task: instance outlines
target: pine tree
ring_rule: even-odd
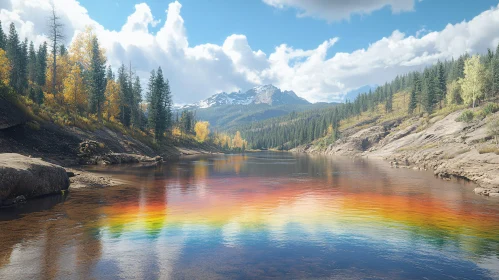
[[[439,103],[439,107],[442,108],[442,101],[445,100],[445,96],[447,91],[446,84],[446,77],[444,65],[439,61],[437,65],[437,82],[436,101]]]
[[[20,46],[18,62],[19,66],[17,72],[18,70],[18,78],[16,90],[20,93],[24,93],[28,87],[28,41],[26,38]]]
[[[46,82],[47,57],[47,52],[48,52],[47,48],[47,44],[45,41],[41,46],[40,44],[36,57],[37,55],[36,62],[37,60],[36,77],[36,83],[40,86],[45,86]]]
[[[28,73],[29,79],[33,85],[34,84],[37,82],[37,55],[34,46],[33,42],[30,42],[28,54]]]
[[[413,81],[413,86],[411,91],[408,109],[408,113],[411,114],[413,113],[417,106],[418,100],[417,101],[417,97],[421,92],[421,81],[418,73],[417,72],[414,76]]]
[[[491,64],[492,71],[491,69],[491,73],[492,79],[491,77],[492,83],[492,92],[494,96],[498,94],[499,92],[499,44],[498,46]]]
[[[136,127],[140,127],[141,125],[141,117],[142,115],[140,109],[140,104],[142,100],[142,90],[139,77],[137,75],[134,82],[132,86],[132,94],[133,92],[132,101],[132,124]]]
[[[390,87],[388,95],[386,99],[385,105],[385,109],[386,113],[388,113],[392,111],[393,107],[393,93],[391,89]]]
[[[157,114],[157,106],[158,104],[156,100],[156,93],[155,86],[156,74],[155,70],[152,70],[150,76],[148,83],[147,93],[146,97],[148,104],[148,128],[153,130],[156,126]]]
[[[107,70],[106,71],[106,79],[107,81],[111,80],[115,80],[115,76],[112,70],[111,66],[108,66]]]
[[[172,113],[172,109],[173,105],[172,101],[170,88],[168,78],[166,81],[164,91],[165,89],[164,96],[164,108],[165,126],[166,130],[170,130],[172,126],[173,122]],[[191,122],[194,123],[194,120]]]
[[[67,50],[64,44],[61,44],[59,48],[59,55],[61,56],[65,56],[67,54]]]
[[[6,48],[7,56],[11,64],[11,69],[9,82],[11,87],[17,90],[20,69],[19,71],[20,64],[19,63],[20,51],[19,38],[14,23],[10,23],[9,35],[7,41]]]
[[[2,26],[2,22],[0,20],[0,49],[6,50],[7,38],[7,37],[3,30]]]
[[[168,108],[166,108],[167,90],[167,84],[164,79],[161,67],[159,67],[157,71],[152,73],[149,81],[148,92],[149,109],[148,114],[148,125],[154,132],[155,140],[157,141],[161,139],[163,134],[166,130],[167,126]]]
[[[435,103],[436,92],[437,88],[436,85],[437,81],[437,77],[433,72],[432,70],[427,68],[424,72],[423,75],[423,85],[421,99],[421,104],[425,111],[430,114],[433,110],[433,107]]]
[[[124,64],[118,69],[118,82],[120,90],[119,101],[120,99],[120,121],[123,125],[128,127],[130,126],[131,118],[130,106],[131,102],[131,90],[129,86],[129,78],[126,70]]]
[[[97,37],[94,37],[92,43],[91,65],[90,72],[91,89],[90,104],[92,112],[96,112],[98,117],[98,121],[101,122],[102,120],[102,109],[105,98],[106,83],[105,62],[101,58],[99,45]]]

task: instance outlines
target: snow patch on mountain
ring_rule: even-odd
[[[272,85],[263,85],[261,86],[257,86],[245,92],[234,92],[230,93],[222,92],[214,95],[195,104],[186,105],[179,108],[184,109],[201,109],[225,105],[242,105],[259,104],[278,105],[311,104],[306,100],[298,96],[292,91],[282,91],[278,88]]]

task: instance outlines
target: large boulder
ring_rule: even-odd
[[[50,194],[59,193],[63,190],[68,190],[70,182],[69,178],[64,168],[44,161],[40,159],[27,157],[19,154],[11,153],[0,154],[0,205],[5,201],[14,199],[20,196],[27,198]]]

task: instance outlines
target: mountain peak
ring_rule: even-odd
[[[229,93],[221,92],[210,97],[195,104],[184,106],[183,109],[198,109],[207,108],[225,105],[239,105],[262,104],[267,104],[271,106],[280,105],[311,104],[306,100],[299,97],[292,91],[282,91],[271,83],[266,85],[262,85],[256,86],[244,92],[241,91]]]
[[[258,92],[262,91],[275,90],[279,90],[278,88],[271,84],[267,84],[269,85],[262,85],[254,87],[253,90],[257,91]]]

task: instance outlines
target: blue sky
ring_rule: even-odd
[[[499,0],[359,0],[355,1],[335,0],[69,0],[0,0],[0,19],[5,30],[12,21],[22,35],[39,44],[47,40],[46,18],[50,15],[50,3],[53,2],[65,26],[67,45],[81,32],[91,25],[105,50],[108,64],[114,69],[130,63],[145,87],[151,70],[162,67],[165,78],[169,79],[174,102],[178,104],[193,103],[222,91],[228,92],[248,89],[257,85],[272,84],[284,90],[292,90],[301,97],[313,102],[324,101],[344,101],[346,93],[370,85],[383,84],[398,75],[421,69],[440,60],[456,58],[464,53],[483,53],[499,44]]]
[[[297,17],[296,8],[279,9],[270,6],[259,0],[181,0],[183,17],[190,45],[197,45],[207,43],[223,44],[226,37],[232,34],[245,34],[250,44],[254,50],[259,49],[268,54],[272,52],[276,46],[285,43],[295,48],[306,49],[314,48],[325,40],[335,37],[340,37],[339,41],[329,52],[329,57],[336,52],[350,52],[357,49],[368,47],[370,43],[389,35],[396,29],[408,35],[415,35],[417,31],[424,29],[435,31],[442,30],[448,23],[458,23],[464,20],[469,20],[483,11],[497,5],[498,0],[427,0],[415,3],[415,11],[411,12],[392,13],[389,5],[368,15],[352,15],[350,20],[342,20],[329,23],[325,20],[309,17]],[[164,22],[165,12],[170,2],[163,0],[146,0],[142,1],[126,0],[81,0],[80,2],[88,11],[90,16],[108,29],[119,30],[126,21],[128,16],[133,13],[135,4],[146,2],[150,7],[153,15],[156,19],[160,19]],[[163,24],[159,24],[155,27],[150,28],[151,32],[156,32]]]

